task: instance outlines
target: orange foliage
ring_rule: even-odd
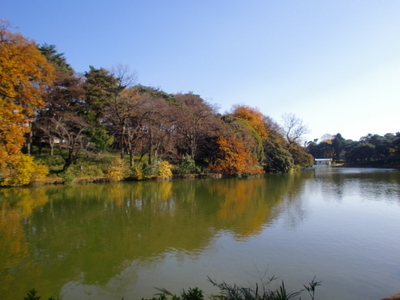
[[[256,109],[249,106],[243,105],[235,105],[233,111],[233,116],[247,121],[261,137],[262,138],[264,139],[268,137],[268,130],[266,125],[264,121],[264,116],[261,112]]]
[[[217,183],[211,187],[214,191],[218,193],[218,198],[222,200],[217,215],[218,221],[222,223],[224,227],[231,228],[239,238],[244,238],[250,235],[257,234],[262,230],[262,226],[270,217],[270,204],[265,199],[264,194],[259,192],[262,191],[265,184],[264,179],[250,179],[252,180],[238,181],[234,181],[229,184]]]
[[[14,34],[7,29],[8,25],[6,22],[0,20],[0,170],[10,162],[17,159],[25,139],[24,135],[31,130],[28,125],[34,115],[36,110],[44,106],[42,98],[44,88],[52,82],[54,69],[37,48],[34,42],[25,38],[20,34]]]
[[[247,149],[242,141],[234,137],[227,138],[225,137],[220,137],[217,142],[219,146],[217,156],[215,163],[209,165],[209,168],[213,171],[219,173],[234,175],[235,174],[259,174],[264,173],[261,167],[257,167],[257,159],[254,154],[249,153]]]

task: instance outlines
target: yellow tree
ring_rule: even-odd
[[[256,131],[260,136],[261,138],[266,139],[268,136],[268,130],[266,125],[264,121],[264,116],[261,112],[256,109],[246,105],[235,105],[233,108],[233,116],[247,121]]]
[[[0,20],[0,172],[7,174],[15,162],[19,160],[22,146],[25,140],[25,134],[30,131],[30,122],[36,111],[44,105],[42,98],[45,87],[52,83],[54,69],[52,66],[41,53],[38,49],[34,41],[28,39],[17,33],[13,33],[8,29],[9,25],[6,21]]]

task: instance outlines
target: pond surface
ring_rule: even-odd
[[[44,299],[57,296],[64,300],[81,299],[134,299],[149,298],[158,292],[154,287],[163,287],[175,293],[190,287],[200,287],[208,294],[218,292],[207,279],[247,286],[258,284],[273,276],[279,277],[270,287],[277,287],[283,279],[288,290],[298,291],[315,277],[323,282],[316,292],[316,299],[366,299],[377,300],[400,291],[400,172],[392,170],[331,168],[323,167],[317,169],[283,175],[270,173],[263,178],[184,180],[34,187],[0,190],[0,299],[23,299],[29,289],[35,288]],[[301,299],[310,299],[304,292]]]

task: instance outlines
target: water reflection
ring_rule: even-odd
[[[279,209],[273,209],[289,193],[297,193],[306,177],[297,175],[283,175],[254,179],[188,180],[83,185],[71,186],[54,186],[1,190],[0,239],[5,247],[1,248],[2,283],[0,292],[8,298],[22,298],[24,292],[33,287],[42,291],[43,297],[58,294],[59,289],[66,283],[74,280],[90,285],[105,285],[130,269],[129,280],[133,280],[135,268],[146,266],[174,251],[183,251],[195,259],[219,231],[229,231],[238,239],[245,239],[249,236],[257,234],[279,215]],[[131,267],[133,261],[136,267]]]
[[[368,169],[352,168],[327,168],[322,167],[314,170],[314,177],[318,182],[322,184],[321,188],[325,191],[326,195],[331,195],[333,196],[328,198],[335,198],[337,201],[343,198],[343,195],[352,196],[356,195],[361,196],[366,200],[378,201],[383,196],[391,202],[398,202],[400,205],[400,197],[399,180],[400,172],[395,170],[367,168]]]
[[[0,239],[2,246],[0,250],[1,281],[0,292],[6,299],[22,299],[28,290],[34,287],[40,291],[43,298],[65,294],[65,298],[88,299],[88,292],[100,299],[99,293],[104,293],[108,299],[125,297],[140,284],[138,278],[161,276],[150,272],[159,262],[169,262],[168,269],[176,273],[183,272],[179,266],[199,268],[194,262],[206,254],[211,258],[220,251],[212,246],[216,238],[226,235],[231,235],[235,241],[244,242],[258,235],[284,217],[289,227],[295,228],[305,220],[309,212],[306,204],[310,190],[321,189],[325,195],[335,195],[334,200],[340,199],[342,193],[359,193],[350,191],[350,185],[355,184],[358,189],[368,189],[368,194],[383,193],[399,199],[398,176],[388,172],[383,172],[373,179],[362,173],[344,173],[320,169],[290,174],[271,174],[262,178],[244,179],[218,179],[161,181],[38,187],[32,188],[0,190]]]

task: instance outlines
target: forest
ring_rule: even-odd
[[[336,162],[344,162],[350,166],[390,167],[399,167],[400,161],[400,132],[395,133],[397,134],[388,133],[383,136],[376,134],[371,134],[361,137],[359,141],[354,141],[350,139],[344,139],[340,133],[333,136],[327,135],[325,139],[318,143],[315,141],[310,141],[306,143],[306,149],[313,157],[324,158],[331,158]]]
[[[295,169],[312,166],[314,157],[331,157],[338,161],[353,163],[377,162],[387,165],[398,165],[400,161],[400,134],[368,135],[357,142],[346,140],[339,134],[320,141],[304,142],[303,137],[309,130],[295,114],[284,114],[282,126],[256,108],[243,104],[233,106],[229,113],[222,114],[218,112],[218,106],[208,102],[192,92],[169,94],[157,88],[135,84],[135,75],[126,66],[118,65],[110,69],[91,67],[82,74],[76,73],[63,54],[57,51],[56,46],[46,44],[40,45],[18,33],[13,33],[7,21],[1,21],[0,29],[0,184],[4,186],[24,185],[48,176],[58,177],[70,182],[77,177],[101,177],[114,182],[126,178],[139,179],[170,177],[174,174],[201,174],[248,175],[270,172],[288,172]]]

